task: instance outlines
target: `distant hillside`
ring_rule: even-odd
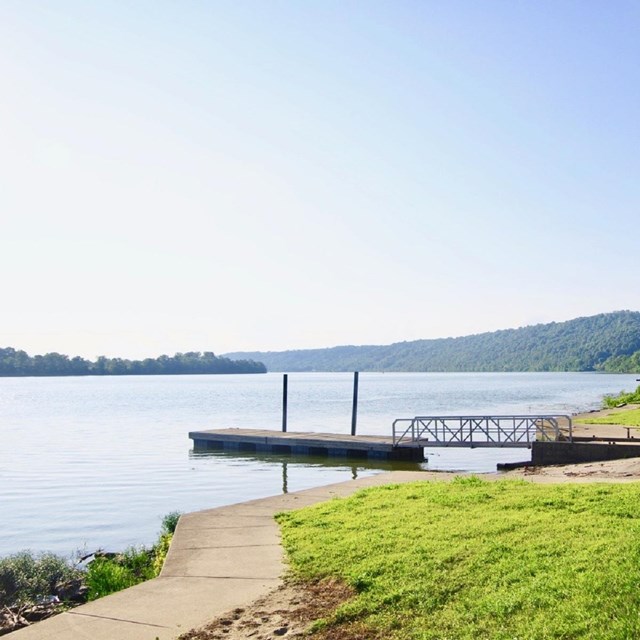
[[[489,371],[587,371],[640,372],[640,312],[618,311],[559,323],[543,324],[455,338],[410,341],[383,346],[342,346],[330,348],[271,352],[239,352],[224,354],[230,358],[241,358],[261,361],[272,371],[418,371],[422,372]]]

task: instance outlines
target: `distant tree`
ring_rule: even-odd
[[[164,354],[156,359],[150,358],[141,361],[99,356],[94,363],[77,356],[72,358],[55,352],[29,357],[26,352],[8,348],[0,348],[0,377],[19,376],[144,375],[183,374],[240,373],[265,373],[267,368],[262,363],[250,361],[235,362],[226,358],[218,358],[211,352],[202,353],[198,352],[178,353],[171,357]]]

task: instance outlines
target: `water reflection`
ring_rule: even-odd
[[[350,472],[352,480],[377,472],[400,470],[411,471],[425,471],[427,463],[365,459],[359,458],[317,456],[282,454],[266,452],[250,452],[222,450],[208,451],[204,452],[190,450],[189,455],[190,460],[218,460],[222,463],[240,462],[245,463],[260,463],[272,468],[281,467],[281,492],[286,495],[289,491],[289,474],[299,472],[313,468],[322,468]]]
[[[222,466],[227,465],[242,464],[254,469],[250,463],[259,463],[262,468],[281,468],[282,476],[283,494],[290,489],[289,472],[296,474],[296,480],[307,471],[324,469],[339,473],[350,472],[352,479],[381,472],[401,470],[406,471],[435,471],[484,473],[496,471],[498,463],[521,462],[530,458],[529,450],[509,448],[500,449],[486,448],[446,448],[425,449],[425,460],[421,462],[380,460],[364,458],[359,458],[286,454],[270,452],[242,451],[225,449],[210,450],[189,450],[189,460],[198,460],[215,464],[217,459]]]
[[[226,461],[251,461],[275,465],[282,465],[284,475],[288,464],[294,469],[305,468],[317,468],[321,467],[339,470],[351,470],[352,479],[358,479],[358,473],[365,470],[372,471],[393,471],[397,470],[410,471],[421,471],[427,469],[427,461],[421,463],[406,461],[394,461],[344,457],[312,456],[307,455],[283,454],[264,452],[246,452],[234,450],[197,451],[189,450],[189,458],[193,460],[212,459],[218,459]]]
[[[287,495],[288,491],[288,463],[286,462],[282,462],[282,493]]]

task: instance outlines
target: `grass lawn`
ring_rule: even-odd
[[[612,413],[606,417],[596,418],[581,419],[579,423],[590,424],[610,424],[619,425],[640,427],[640,408]]]
[[[370,488],[345,499],[339,499],[278,516],[293,574],[306,580],[329,576],[342,578],[359,592],[356,598],[344,604],[332,617],[316,625],[319,631],[331,629],[330,638],[495,639],[589,638],[628,639],[640,637],[640,484],[541,485],[517,481],[491,482],[472,477],[447,482],[430,482]]]

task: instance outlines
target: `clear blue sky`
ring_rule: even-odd
[[[0,188],[2,297],[0,343],[38,354],[53,350],[73,355],[141,357],[192,350],[272,350],[456,336],[623,309],[640,310],[638,231],[640,186],[640,3],[634,1],[317,1],[107,0],[1,0],[0,5]]]

